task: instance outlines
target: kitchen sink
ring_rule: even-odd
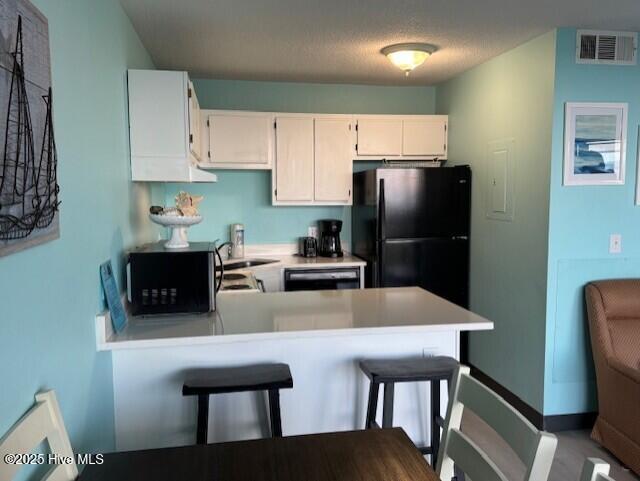
[[[279,262],[278,260],[270,259],[246,259],[248,260],[235,261],[224,264],[224,270],[227,271],[238,269],[242,269],[264,265]]]

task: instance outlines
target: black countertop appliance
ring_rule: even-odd
[[[352,233],[353,253],[367,261],[365,276],[365,287],[386,287],[419,286],[463,307],[468,308],[470,207],[471,191],[471,170],[467,165],[447,168],[379,168],[354,174],[354,199],[352,213]]]
[[[300,245],[299,248],[299,255],[306,258],[317,257],[317,242],[315,237],[300,237],[299,241]]]
[[[325,257],[343,257],[343,255],[340,238],[340,234],[342,227],[342,221],[334,219],[326,219],[318,221],[321,233],[320,238],[319,255]]]
[[[167,249],[163,241],[140,246],[128,254],[127,285],[128,297],[133,315],[157,315],[187,313],[203,313],[216,310],[216,294],[222,280],[216,282],[215,273],[219,258],[219,254],[214,244],[205,242],[191,242],[188,248],[180,249]]]

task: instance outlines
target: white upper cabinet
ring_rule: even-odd
[[[447,116],[428,116],[430,117],[419,119],[411,119],[403,120],[402,147],[402,155],[407,156],[446,157],[447,129]]]
[[[295,204],[312,202],[314,193],[314,122],[312,117],[276,117],[276,162],[273,203]]]
[[[130,70],[128,74],[129,113],[131,136],[131,155],[137,157],[150,157],[156,155],[161,155],[167,157],[177,157],[185,155],[187,129],[183,128],[168,128],[168,123],[179,124],[184,121],[185,113],[185,99],[186,86],[181,72],[165,72]]]
[[[355,137],[352,117],[347,115],[283,114],[276,117],[276,127],[275,131],[276,143],[274,165],[272,177],[273,190],[272,205],[350,205],[352,194],[352,168],[354,155]]]
[[[188,84],[188,97],[189,119],[189,146],[191,152],[199,162],[203,160],[201,146],[201,121],[200,108],[193,84],[189,79]]]
[[[272,165],[274,130],[274,117],[272,113],[250,112],[208,111],[207,121],[209,136],[208,150],[206,166],[214,168],[261,169],[270,169]]]
[[[358,118],[357,125],[357,152],[359,156],[398,156],[402,154],[402,120],[399,118],[390,118]]]
[[[193,182],[216,182],[216,175],[197,168],[198,159],[199,132],[198,125],[198,103],[186,72],[143,70],[128,70],[128,91],[132,181]]]
[[[447,158],[447,116],[433,115],[423,115],[403,116],[399,115],[379,116],[368,116],[357,116],[357,159],[423,159],[427,160]]]
[[[354,146],[350,119],[340,118],[316,118],[314,122],[315,131],[315,160],[314,199],[316,203],[325,202],[333,202],[347,204],[351,204],[352,186],[352,169],[354,154]]]

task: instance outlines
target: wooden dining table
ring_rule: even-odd
[[[437,475],[401,428],[391,428],[306,435],[202,445],[111,453],[104,455],[103,464],[87,465],[78,478],[83,481],[151,481],[172,480],[206,481],[422,481],[440,481]]]

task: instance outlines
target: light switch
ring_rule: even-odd
[[[308,229],[308,236],[311,237],[318,238],[318,227],[316,226],[309,226]]]
[[[622,251],[622,239],[621,234],[611,234],[610,236],[610,240],[609,253],[614,254],[620,254]]]

